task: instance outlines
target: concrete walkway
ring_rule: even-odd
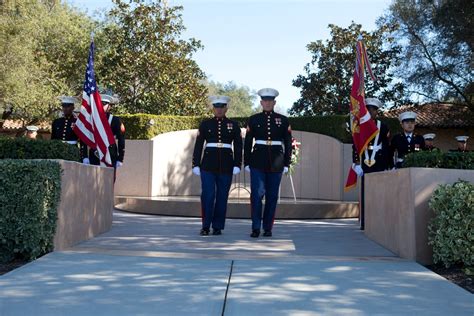
[[[229,220],[223,236],[198,237],[201,219],[150,216],[115,212],[113,230],[96,238],[78,245],[69,251],[52,253],[0,277],[0,315],[223,315],[470,315],[474,315],[474,296],[414,262],[402,260],[375,243],[368,240],[358,228],[356,220],[290,221],[276,221],[273,238],[250,239],[249,234],[249,222],[245,220]]]

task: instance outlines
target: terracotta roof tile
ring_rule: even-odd
[[[474,112],[468,109],[468,107],[464,106],[448,104],[425,104],[417,106],[404,106],[394,109],[388,110],[383,113],[384,116],[390,118],[398,118],[401,113],[407,111],[412,111],[417,113],[417,125],[421,127],[474,127]]]

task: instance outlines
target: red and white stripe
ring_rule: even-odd
[[[103,108],[101,101],[100,94],[96,91],[89,96],[84,90],[82,98],[82,104],[79,116],[76,122],[74,130],[80,139],[91,148],[98,150],[101,166],[112,166],[112,162],[109,149],[110,145],[115,143],[115,139]]]

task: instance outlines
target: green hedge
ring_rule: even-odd
[[[59,204],[61,191],[61,168],[59,163],[54,161],[26,160],[14,160],[6,159],[0,161],[0,261],[7,262],[15,258],[30,260],[42,255],[52,250],[57,218],[57,209]]]
[[[427,152],[426,150],[421,152],[413,153],[406,155],[405,159],[403,163],[403,167],[420,167],[435,168],[458,169],[474,169],[474,152],[468,152],[464,153],[460,152],[451,152],[443,153],[439,151]]]
[[[429,225],[429,244],[433,246],[433,259],[434,263],[441,263],[448,267],[454,264],[462,264],[466,266],[470,266],[474,265],[474,185],[466,181],[459,181],[453,184],[440,185],[435,191],[429,203],[430,208],[434,211],[435,216],[431,221]]]
[[[167,116],[163,116],[144,114],[135,114],[131,115],[124,115],[120,116],[125,126],[127,139],[150,139],[161,133],[191,129],[197,129],[200,123],[205,117]],[[348,117],[343,115],[334,115],[332,116],[300,117],[290,117],[289,119],[293,130],[319,133],[333,137],[345,143],[352,143],[351,135],[346,130],[346,122],[348,122]],[[388,124],[393,134],[400,131],[400,125],[397,119],[385,119],[381,119]],[[248,118],[232,118],[240,123],[241,127],[245,127]]]
[[[80,157],[80,153],[79,148],[57,140],[33,140],[25,138],[0,138],[0,159],[58,159],[74,161],[79,161]]]

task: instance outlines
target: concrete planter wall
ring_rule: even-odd
[[[192,156],[197,130],[187,130],[162,134],[149,141],[135,140],[126,140],[125,165],[118,171],[115,191],[115,195],[124,196],[150,197],[155,196],[199,196],[201,191],[200,178],[192,175],[191,166]],[[352,162],[351,145],[341,143],[336,139],[323,135],[298,131],[293,131],[293,136],[302,143],[300,154],[300,162],[296,169],[293,179],[297,199],[316,199],[340,201],[357,201],[357,189],[345,194],[343,188],[347,173]],[[249,189],[250,177],[248,173],[243,172],[233,178],[233,187],[240,186]],[[282,198],[293,198],[289,177],[284,176],[282,181],[281,194]],[[231,195],[245,198],[248,193],[244,190],[232,190]],[[242,130],[243,137],[246,129]]]
[[[61,190],[61,199],[58,211],[58,217],[55,237],[54,238],[54,250],[64,250],[80,242],[91,238],[107,231],[111,228],[114,198],[113,193],[113,169],[84,165],[76,162],[64,161],[60,161],[63,171],[61,179],[62,183]]]
[[[370,238],[403,258],[414,260],[422,264],[432,264],[432,249],[428,244],[428,224],[433,215],[428,206],[429,199],[439,184],[455,183],[460,178],[474,183],[474,171],[470,170],[436,169],[428,168],[408,168],[396,170],[369,174],[365,175],[365,234]]]

